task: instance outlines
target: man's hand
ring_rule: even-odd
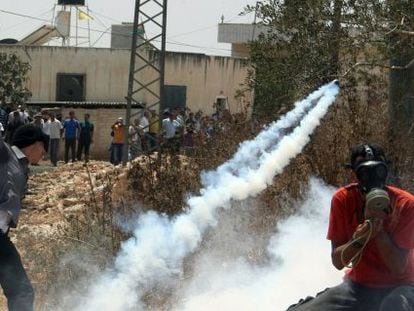
[[[367,220],[356,228],[353,238],[354,240],[356,239],[365,243],[367,239],[371,240],[372,239],[381,231],[383,230],[383,220],[381,219],[374,219],[370,220]]]

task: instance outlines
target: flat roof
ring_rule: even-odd
[[[268,27],[262,24],[251,24],[229,23],[222,23],[218,25],[218,42],[225,43],[242,44],[246,44],[252,41],[258,40],[259,34],[268,32]]]

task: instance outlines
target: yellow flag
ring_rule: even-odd
[[[90,15],[80,10],[79,9],[79,13],[78,15],[80,20],[93,20],[94,18]]]

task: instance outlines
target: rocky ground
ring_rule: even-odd
[[[54,227],[65,220],[68,216],[76,212],[85,207],[85,198],[88,198],[93,194],[98,197],[105,184],[105,180],[108,176],[113,177],[119,176],[123,169],[115,167],[107,162],[93,161],[87,164],[80,162],[60,165],[56,168],[43,163],[38,166],[31,167],[31,175],[29,179],[29,190],[23,202],[24,209],[21,215],[19,227],[21,229],[29,226],[32,230],[42,232],[46,234]]]
[[[107,162],[92,161],[87,164],[80,162],[65,164],[60,162],[57,168],[52,166],[45,160],[37,166],[31,166],[28,187],[28,192],[23,202],[23,208],[21,212],[18,227],[10,231],[10,236],[20,253],[24,264],[35,288],[39,292],[45,291],[39,289],[45,286],[47,271],[51,258],[48,258],[52,248],[50,244],[59,243],[62,238],[62,228],[68,225],[69,221],[74,215],[81,214],[82,209],[87,208],[92,200],[99,201],[106,186],[110,183],[112,188],[111,193],[115,199],[121,197],[124,190],[125,173],[128,168],[116,167]],[[5,298],[0,294],[0,310],[7,310]]]

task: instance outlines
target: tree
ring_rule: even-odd
[[[284,104],[288,103],[300,93],[326,81],[337,72],[338,63],[333,63],[338,57],[339,50],[336,46],[340,43],[331,38],[337,38],[339,34],[332,35],[340,22],[337,16],[333,24],[333,9],[318,0],[299,1],[291,0],[289,1],[262,1],[258,7],[258,14],[264,24],[268,26],[268,33],[260,36],[258,41],[251,43],[251,56],[254,72],[252,72],[256,96],[255,111],[260,115],[266,115],[277,110]],[[253,10],[249,6],[246,10]]]
[[[381,69],[390,68],[388,61],[391,55],[398,51],[407,56],[396,63],[400,67],[405,66],[413,55],[411,50],[407,48],[407,40],[402,40],[401,34],[394,28],[413,29],[411,24],[414,20],[411,1],[337,0],[308,0],[304,1],[294,0],[263,0],[257,5],[257,13],[263,24],[268,26],[268,32],[251,44],[251,59],[254,69],[251,73],[251,86],[255,88],[256,96],[255,111],[265,115],[278,109],[300,95],[335,77],[342,77],[346,84],[360,85],[371,82],[378,73],[372,70],[375,66]],[[397,35],[396,43],[390,44],[390,33]],[[256,9],[248,6],[245,11],[249,12]]]
[[[372,141],[382,144],[390,152],[393,164],[392,173],[396,179],[404,172],[412,171],[414,161],[409,156],[414,150],[413,138],[414,98],[414,5],[411,0],[283,0],[262,0],[257,4],[257,17],[268,29],[267,33],[261,35],[257,41],[251,43],[251,58],[252,68],[248,79],[250,87],[255,87],[254,112],[260,116],[273,116],[282,108],[288,107],[296,100],[327,81],[339,78],[342,86],[341,99],[341,106],[334,107],[327,119],[328,128],[320,127],[327,132],[320,135],[323,139],[315,137],[315,141],[322,145],[312,144],[314,169],[319,172],[323,172],[325,166],[331,170],[324,175],[331,174],[332,178],[326,180],[335,183],[335,174],[331,172],[335,165],[315,162],[318,157],[323,158],[323,154],[331,154],[333,163],[345,163],[346,159],[341,155],[348,152],[350,145],[366,141]],[[246,12],[255,11],[256,7],[246,7]]]
[[[393,27],[389,34],[390,46],[390,85],[389,102],[390,118],[392,119],[390,136],[391,140],[395,140],[399,136],[401,132],[413,132],[412,126],[414,117],[414,34],[409,31],[414,29],[414,3],[411,1],[389,1],[389,11],[390,17],[394,20]]]
[[[16,106],[20,104],[24,104],[31,96],[31,92],[27,89],[25,85],[27,80],[27,74],[31,68],[30,64],[21,60],[18,56],[14,54],[0,53],[0,105],[10,104]]]

